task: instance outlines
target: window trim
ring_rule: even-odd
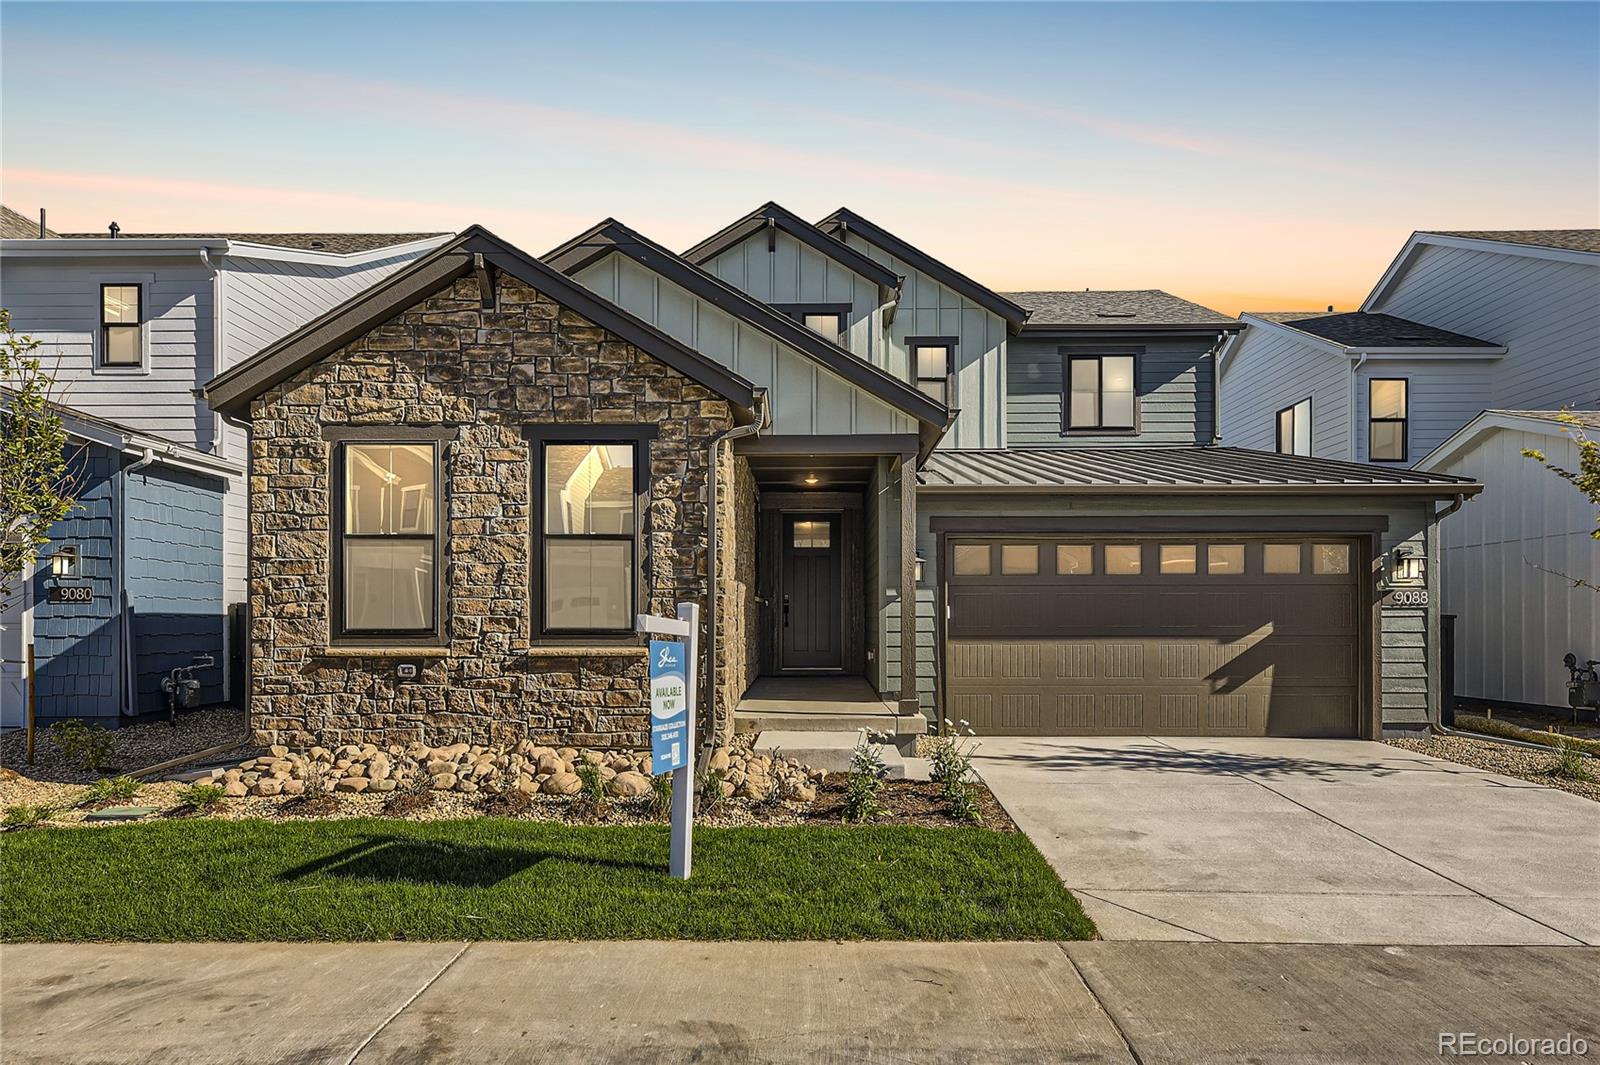
[[[374,425],[333,427],[323,430],[330,466],[329,548],[330,646],[349,647],[441,647],[447,644],[445,618],[448,611],[444,526],[449,516],[445,503],[445,477],[446,445],[455,437],[456,429]],[[433,450],[433,483],[434,487],[432,629],[382,630],[348,629],[345,622],[344,549],[346,537],[346,447],[351,443],[369,445],[431,445]],[[423,540],[418,533],[372,538]]]
[[[1368,379],[1367,412],[1368,416],[1367,453],[1366,457],[1368,462],[1409,462],[1409,424],[1410,400],[1409,377],[1374,377]],[[1375,384],[1399,382],[1403,387],[1403,416],[1399,418],[1376,418],[1373,414],[1373,392]],[[1400,457],[1379,459],[1373,457],[1373,426],[1380,424],[1400,424]]]
[[[935,381],[941,378],[922,376],[919,369],[919,351],[923,348],[945,347],[946,351],[946,371],[943,378],[944,392],[938,401],[948,409],[955,410],[955,368],[959,339],[955,336],[920,335],[906,337],[905,342],[909,357],[909,367],[912,386],[927,397],[921,386],[925,382]]]
[[[113,375],[140,375],[150,373],[149,332],[147,314],[146,280],[128,279],[116,279],[112,274],[98,278],[98,303],[96,311],[97,324],[93,344],[93,373]],[[108,353],[108,328],[128,323],[106,323],[105,318],[106,289],[132,287],[137,293],[138,361],[133,363],[109,363],[105,361]]]
[[[658,437],[658,425],[589,423],[581,424],[540,424],[524,426],[523,434],[529,445],[530,469],[530,494],[529,619],[532,641],[537,644],[571,644],[574,640],[632,645],[638,643],[634,617],[645,610],[648,599],[649,541],[647,525],[651,488],[651,443]],[[545,530],[545,444],[624,444],[634,447],[634,508],[632,601],[625,627],[602,629],[548,627],[544,575],[546,542],[551,539],[627,540],[623,534],[547,534]]]
[[[1314,451],[1314,443],[1313,396],[1306,397],[1278,410],[1274,415],[1275,435],[1275,450],[1279,454],[1301,457],[1310,457]],[[1297,424],[1291,425],[1290,436],[1290,449],[1286,451],[1281,418],[1286,413],[1290,413],[1296,424],[1298,420],[1297,410],[1301,405],[1305,406],[1308,425],[1307,438],[1309,450],[1303,455],[1293,450],[1293,437],[1297,431]]]
[[[840,327],[837,335],[831,339],[822,334],[815,334],[842,346],[850,326],[850,317],[854,308],[852,304],[836,302],[819,302],[815,303],[773,303],[772,308],[803,327],[805,315],[838,315]]]
[[[1060,413],[1062,436],[1085,435],[1136,436],[1142,432],[1142,393],[1140,389],[1141,366],[1147,349],[1143,346],[1086,345],[1063,345],[1058,350],[1061,358]],[[1107,357],[1131,357],[1133,382],[1133,417],[1131,426],[1105,426],[1104,421],[1104,384],[1103,361]],[[1101,397],[1099,405],[1100,416],[1095,425],[1074,426],[1071,419],[1071,369],[1074,360],[1094,360],[1097,364],[1097,394]]]

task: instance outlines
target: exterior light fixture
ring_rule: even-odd
[[[77,576],[79,555],[76,546],[61,546],[51,557],[50,568],[51,576],[57,578],[72,578]]]
[[[1390,586],[1425,586],[1427,571],[1427,560],[1424,556],[1406,548],[1397,548],[1390,554]]]
[[[919,584],[922,583],[924,576],[924,568],[926,560],[919,551],[915,556],[914,565],[914,581]]]
[[[814,486],[819,483],[819,479],[815,473],[809,473],[804,479],[804,483],[808,486]]]

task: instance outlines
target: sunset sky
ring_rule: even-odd
[[[1356,305],[1413,229],[1600,227],[1600,4],[649,5],[461,4],[0,4],[0,197],[29,216],[46,206],[53,229],[146,231],[453,230],[478,221],[537,255],[608,214],[680,250],[770,198],[812,219],[846,204],[994,288],[1164,288],[1224,311]]]

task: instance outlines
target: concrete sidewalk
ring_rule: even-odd
[[[1570,1031],[1600,1048],[1591,993],[1600,950],[1580,947],[1474,947],[1444,948],[1166,943],[590,943],[7,945],[0,949],[0,1054],[9,1065],[40,1063],[489,1063],[514,1061],[776,1063],[873,1062],[1089,1062],[1191,1065],[1227,1062],[1433,1062],[1440,1030],[1558,1037]]]

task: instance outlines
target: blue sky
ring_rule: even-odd
[[[1163,287],[1230,311],[1357,302],[1412,229],[1600,226],[1600,4],[657,4],[6,4],[0,6],[0,196],[27,214],[45,205],[57,229],[98,229],[114,218],[126,229],[453,229],[479,220],[537,254],[609,214],[682,248],[769,198],[815,218],[845,203],[996,287]]]

